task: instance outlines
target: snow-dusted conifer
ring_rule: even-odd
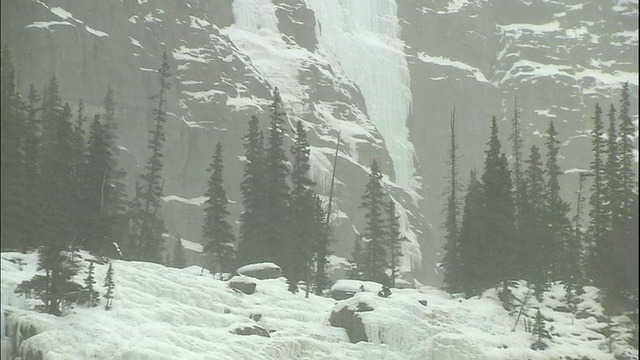
[[[106,301],[105,308],[107,310],[111,309],[114,292],[113,270],[112,263],[109,263],[109,265],[105,279],[104,286],[106,288],[106,292],[104,296],[104,297]]]
[[[84,288],[86,299],[88,306],[92,307],[96,307],[99,303],[100,299],[100,295],[98,291],[94,289],[95,282],[94,271],[94,262],[90,262],[90,264],[87,272],[87,276],[84,280],[85,287]]]

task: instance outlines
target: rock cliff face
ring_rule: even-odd
[[[404,234],[411,240],[405,246],[404,272],[413,269],[416,278],[437,285],[439,278],[433,267],[440,257],[441,242],[438,238],[450,110],[456,107],[462,156],[462,175],[472,167],[481,168],[491,115],[500,117],[505,148],[515,95],[522,112],[526,147],[541,140],[549,120],[554,120],[564,143],[564,168],[585,168],[588,163],[590,116],[595,102],[608,103],[609,96],[618,96],[621,82],[630,81],[632,93],[632,114],[637,114],[638,2],[598,0],[593,2],[424,0],[402,1],[254,0],[178,1],[68,1],[2,0],[1,41],[13,52],[22,93],[33,83],[40,89],[54,73],[60,80],[62,99],[74,105],[82,98],[89,114],[100,111],[107,85],[114,87],[117,104],[122,163],[132,184],[146,158],[148,133],[152,125],[150,96],[157,91],[156,69],[164,50],[170,55],[173,76],[166,133],[163,213],[169,233],[199,242],[208,165],[216,142],[222,142],[226,157],[225,180],[233,219],[241,212],[242,140],[250,115],[258,115],[266,129],[272,90],[279,87],[291,124],[300,119],[309,130],[313,177],[321,194],[328,194],[336,136],[341,132],[337,177],[334,253],[348,258],[357,229],[362,231],[363,220],[357,211],[370,163],[376,157],[385,174],[384,184],[398,205]],[[578,181],[567,175],[565,189]]]

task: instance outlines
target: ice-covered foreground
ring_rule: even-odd
[[[605,326],[595,318],[602,317],[602,310],[595,301],[597,290],[589,287],[576,308],[586,317],[578,319],[571,313],[561,311],[563,291],[559,285],[551,289],[542,303],[542,314],[553,322],[546,323],[553,337],[548,350],[536,352],[529,348],[533,340],[532,335],[524,331],[522,318],[515,332],[511,331],[516,317],[503,310],[493,291],[488,291],[483,298],[459,299],[431,287],[403,290],[395,289],[388,300],[369,292],[359,293],[353,298],[338,302],[330,298],[289,293],[284,279],[258,280],[255,294],[248,295],[231,290],[226,283],[207,274],[201,277],[199,268],[175,269],[142,262],[113,261],[115,290],[112,310],[106,311],[103,305],[96,308],[74,308],[61,318],[26,310],[38,302],[32,299],[24,300],[13,293],[14,286],[35,274],[37,254],[2,253],[1,267],[2,301],[2,323],[2,359],[9,359],[12,341],[17,345],[25,360],[27,352],[43,354],[42,359],[287,359],[456,359],[560,359],[564,357],[599,359],[613,359],[606,338],[597,331]],[[345,329],[329,326],[331,310],[347,306],[355,308],[358,302],[364,302],[375,309],[361,314],[369,342],[350,344]],[[270,330],[270,337],[237,335],[232,332],[235,328],[254,325]],[[611,320],[618,338],[622,340],[631,333],[624,333],[626,316]],[[637,353],[615,341],[611,347],[620,354],[625,353],[632,359]],[[96,266],[96,276],[100,286],[108,268],[106,264]],[[532,318],[539,304],[534,299],[525,310],[526,317]],[[82,267],[87,268],[89,255],[83,252]],[[526,289],[522,287],[515,292],[522,299]],[[17,325],[23,329],[23,336],[15,335]],[[30,324],[34,335],[26,339]],[[427,306],[420,304],[418,300],[427,300]],[[83,273],[76,279],[81,282]]]

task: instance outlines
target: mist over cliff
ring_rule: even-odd
[[[166,131],[163,214],[169,233],[199,243],[202,224],[202,198],[206,188],[207,170],[216,142],[222,142],[226,156],[225,180],[233,220],[242,212],[239,186],[242,176],[242,140],[250,115],[257,115],[266,129],[271,93],[278,86],[284,102],[290,126],[300,119],[310,132],[312,175],[321,194],[328,195],[336,138],[340,131],[334,221],[336,242],[331,247],[338,256],[349,257],[357,231],[362,231],[364,220],[358,208],[371,161],[376,158],[385,175],[384,184],[397,204],[403,233],[410,241],[404,245],[405,260],[401,269],[430,284],[441,282],[435,266],[441,257],[440,226],[450,113],[455,107],[462,155],[461,174],[482,166],[491,116],[499,118],[504,150],[509,152],[508,134],[516,96],[522,119],[525,147],[542,143],[549,120],[553,120],[563,145],[561,163],[562,169],[588,168],[592,106],[617,101],[622,82],[630,82],[632,114],[638,113],[638,3],[633,1],[512,1],[443,1],[235,0],[213,1],[56,1],[2,0],[1,42],[12,50],[21,94],[33,83],[40,90],[52,75],[59,77],[62,99],[74,105],[82,98],[88,114],[100,112],[108,84],[115,90],[121,163],[127,170],[130,190],[147,155],[147,138],[152,125],[150,96],[157,91],[157,68],[164,50],[170,55],[172,75]],[[562,180],[565,200],[572,201],[578,179],[569,172]]]

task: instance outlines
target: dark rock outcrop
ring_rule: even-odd
[[[257,325],[245,325],[243,326],[239,326],[233,329],[231,332],[238,335],[246,336],[255,335],[265,337],[270,337],[269,331]]]
[[[228,281],[228,286],[231,288],[249,295],[254,293],[257,285],[255,281],[252,280],[245,277],[234,277]]]
[[[359,301],[355,309],[350,306],[344,306],[337,311],[332,312],[329,320],[331,325],[337,327],[341,327],[345,329],[349,338],[352,343],[356,343],[362,341],[368,341],[363,322],[359,314],[363,312],[373,311],[373,308],[366,303]]]

